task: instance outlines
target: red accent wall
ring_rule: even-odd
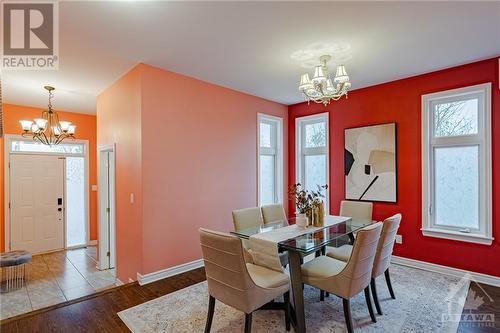
[[[325,112],[329,112],[330,150],[330,196],[331,200],[330,213],[338,215],[340,202],[344,197],[344,160],[344,128],[391,122],[397,122],[397,144],[398,202],[394,204],[384,203],[375,203],[373,217],[379,221],[397,212],[403,213],[403,220],[399,232],[403,237],[403,244],[395,246],[395,254],[404,257],[472,271],[496,276],[500,276],[500,102],[498,58],[486,60],[352,91],[347,99],[342,99],[327,106],[303,103],[289,106],[288,138],[289,166],[289,186],[295,182],[295,118],[302,116]],[[421,95],[436,92],[478,84],[492,82],[492,100],[493,234],[494,240],[491,246],[427,237],[421,234],[421,204],[422,200],[421,175]],[[289,211],[294,212],[293,202],[289,202]]]

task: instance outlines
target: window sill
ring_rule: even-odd
[[[422,228],[422,234],[425,236],[453,240],[473,243],[485,245],[491,245],[494,238],[482,235],[467,233],[463,233],[454,231],[432,228]]]

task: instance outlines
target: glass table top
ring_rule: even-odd
[[[367,220],[335,216],[327,216],[325,219],[325,225],[321,227],[304,228],[305,234],[278,243],[280,250],[290,250],[305,253],[309,253],[320,249],[325,246],[334,242],[342,236],[348,235],[373,223],[371,220]],[[242,238],[247,239],[251,236],[257,234],[272,231],[295,223],[295,217],[289,219],[268,223],[257,227],[253,227],[236,231],[230,233]],[[310,232],[306,231],[310,228]]]

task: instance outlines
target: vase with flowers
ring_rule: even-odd
[[[289,193],[290,199],[294,200],[296,207],[296,224],[301,227],[305,227],[313,225],[314,219],[319,221],[319,213],[321,209],[321,214],[324,214],[323,209],[323,202],[321,198],[324,198],[323,190],[328,189],[328,185],[322,185],[324,186],[317,185],[317,191],[306,190],[299,182],[291,186]],[[323,220],[321,215],[321,221]]]

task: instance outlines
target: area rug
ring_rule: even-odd
[[[371,323],[363,292],[350,301],[355,332],[457,332],[458,322],[446,319],[462,313],[470,281],[435,273],[397,265],[391,267],[391,278],[396,296],[395,300],[391,299],[383,277],[377,278],[377,287],[383,315],[377,317],[377,323]],[[122,311],[117,314],[133,333],[176,332],[204,332],[208,303],[208,294],[206,281]],[[346,330],[341,299],[332,295],[323,302],[319,302],[319,290],[306,286],[304,290],[307,332],[345,332]],[[211,332],[218,333],[243,332],[244,322],[244,314],[220,302],[216,302],[214,318]],[[265,311],[254,312],[251,332],[285,332],[283,311]]]

